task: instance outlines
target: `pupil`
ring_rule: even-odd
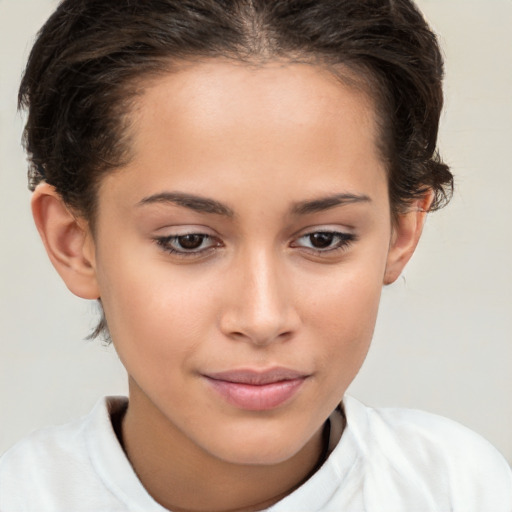
[[[310,240],[313,247],[318,248],[324,248],[328,247],[332,244],[334,236],[335,235],[331,233],[322,232],[318,233],[310,234]]]
[[[188,250],[196,249],[200,247],[204,239],[204,235],[191,234],[189,235],[185,235],[178,238],[179,245],[184,249],[190,249]]]

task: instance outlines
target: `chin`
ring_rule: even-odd
[[[259,465],[266,466],[280,464],[292,458],[308,444],[309,439],[307,436],[294,438],[290,436],[290,432],[286,430],[285,434],[275,432],[267,432],[265,436],[263,429],[259,429],[251,434],[239,433],[239,435],[229,435],[226,440],[218,440],[218,443],[211,439],[208,447],[203,445],[204,448],[217,458],[223,460],[228,463],[240,465]]]
[[[230,464],[243,465],[268,466],[276,465],[284,462],[292,458],[300,449],[294,450],[293,449],[287,450],[281,446],[275,448],[275,450],[267,448],[263,451],[261,447],[252,449],[242,448],[235,446],[231,446],[223,452],[219,458]]]

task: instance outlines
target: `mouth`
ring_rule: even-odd
[[[299,392],[309,375],[285,368],[275,368],[265,371],[258,371],[242,369],[209,374],[203,376],[215,392],[231,405],[246,410],[260,411],[274,409],[288,402]]]

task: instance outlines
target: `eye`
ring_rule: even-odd
[[[354,234],[334,231],[316,231],[302,236],[292,243],[292,247],[301,247],[319,253],[325,253],[346,248],[357,239]]]
[[[173,235],[165,237],[159,237],[155,239],[156,243],[167,252],[184,256],[201,254],[211,249],[220,245],[220,242],[213,237],[209,235],[201,233],[188,233],[181,235]]]

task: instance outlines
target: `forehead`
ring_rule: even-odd
[[[260,65],[253,65],[220,59],[186,63],[172,72],[149,81],[138,101],[133,113],[134,127],[147,125],[156,121],[166,122],[165,116],[174,116],[181,124],[205,134],[213,128],[227,128],[236,124],[239,129],[256,132],[263,124],[270,128],[291,130],[294,126],[326,126],[331,121],[336,122],[341,113],[353,126],[365,124],[367,129],[373,129],[375,106],[367,91],[364,82],[347,69],[337,67],[336,73],[319,65],[273,61]],[[137,140],[144,141],[140,132]]]
[[[384,176],[376,142],[375,108],[372,101],[362,88],[350,85],[323,67],[307,64],[273,62],[258,67],[229,61],[213,60],[186,65],[175,71],[152,79],[137,98],[132,114],[130,132],[132,160],[125,171],[139,172],[134,189],[145,195],[154,194],[157,187],[203,193],[205,188],[219,187],[219,183],[236,183],[272,188],[281,177],[280,185],[295,186],[298,178],[303,186],[312,185],[327,177],[364,178],[369,183],[375,181],[372,173],[379,173],[379,184]]]

